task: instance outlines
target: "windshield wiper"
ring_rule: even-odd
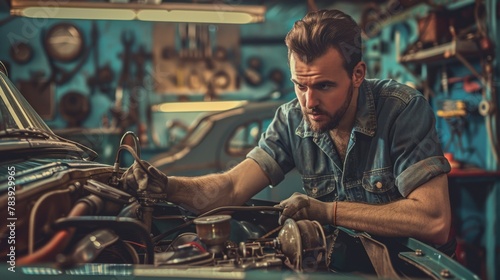
[[[17,129],[9,128],[4,130],[0,131],[0,137],[6,137],[19,136],[32,137],[46,139],[53,138],[53,136],[48,133],[44,131],[31,129]]]
[[[0,131],[0,138],[7,137],[18,137],[20,136],[37,138],[44,139],[54,139],[62,142],[69,143],[74,145],[88,155],[88,159],[92,161],[93,160],[98,157],[98,154],[93,150],[88,147],[77,142],[66,139],[55,134],[51,133],[32,127],[29,127],[25,129],[13,129],[11,128]]]

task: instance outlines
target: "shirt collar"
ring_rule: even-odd
[[[353,130],[367,135],[372,137],[375,133],[377,127],[376,118],[375,105],[373,93],[369,83],[367,80],[364,80],[359,89],[358,102],[358,106],[356,114],[356,119],[354,125]],[[317,138],[323,133],[314,132],[306,121],[305,121],[303,117],[301,121],[295,132],[297,136],[304,138],[309,137],[313,137]],[[359,106],[360,104],[364,104],[364,106]]]

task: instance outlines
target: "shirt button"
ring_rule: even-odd
[[[375,186],[377,187],[375,188],[381,189],[383,186],[384,185],[380,182],[376,182]]]
[[[318,189],[319,188],[315,187],[313,188],[312,189],[312,193],[315,194],[317,193]]]

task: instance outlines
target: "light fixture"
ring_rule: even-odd
[[[149,3],[119,3],[84,1],[47,1],[25,0],[12,0],[10,11],[11,15],[35,18],[81,19],[100,20],[132,20],[174,22],[204,23],[223,24],[242,24],[259,22],[263,22],[266,10],[266,6],[252,5],[233,5],[217,3],[212,4],[188,3],[161,3],[157,4]]]
[[[155,112],[171,113],[174,112],[204,112],[223,111],[243,106],[248,101],[209,101],[205,102],[170,102],[154,105],[152,107],[152,111]]]

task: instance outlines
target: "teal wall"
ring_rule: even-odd
[[[263,63],[260,71],[264,81],[260,86],[253,86],[247,83],[241,78],[240,86],[236,91],[223,93],[217,98],[227,100],[254,100],[266,98],[268,94],[281,88],[267,78],[271,70],[279,68],[285,75],[285,86],[290,87],[287,63],[286,48],[283,40],[286,33],[292,26],[294,21],[302,17],[305,12],[305,5],[277,5],[270,5],[267,11],[266,22],[239,26],[240,38],[239,61],[243,65],[236,65],[241,75],[245,63],[249,57],[256,56],[260,57]],[[62,20],[17,18],[9,19],[8,7],[0,6],[0,37],[4,43],[0,45],[0,59],[9,65],[11,79],[15,84],[22,80],[28,80],[35,75],[48,78],[51,72],[47,57],[43,51],[41,34]],[[120,56],[123,52],[123,46],[121,42],[121,36],[123,32],[131,32],[135,40],[132,46],[132,51],[136,51],[141,47],[148,51],[153,49],[153,35],[154,23],[138,21],[108,21],[66,20],[77,26],[84,34],[86,48],[91,48],[91,31],[93,22],[97,25],[99,35],[97,44],[99,56],[98,67],[108,66],[113,70],[114,78],[110,85],[112,91],[116,88],[120,74],[122,63]],[[96,68],[93,57],[95,50],[91,50],[88,58],[84,63],[82,67],[67,84],[55,86],[55,113],[53,117],[45,120],[52,129],[66,128],[67,123],[58,110],[58,103],[65,94],[71,91],[76,91],[88,97],[91,104],[91,111],[88,117],[81,123],[84,128],[97,128],[102,126],[102,121],[104,114],[112,117],[109,112],[113,105],[114,99],[114,91],[104,92],[97,90],[92,91],[87,82],[88,78],[92,76]],[[33,47],[33,57],[27,64],[21,64],[14,62],[9,54],[12,44],[19,41],[26,42]],[[156,92],[152,84],[146,84],[141,89],[148,97],[141,100],[141,107],[178,99],[176,95],[163,92]],[[146,81],[151,82],[156,74],[152,60],[147,60],[145,65]],[[72,62],[56,62],[57,66],[69,72],[81,61],[81,57]],[[203,100],[203,93],[189,95],[191,100]],[[162,123],[168,120],[158,121]]]

